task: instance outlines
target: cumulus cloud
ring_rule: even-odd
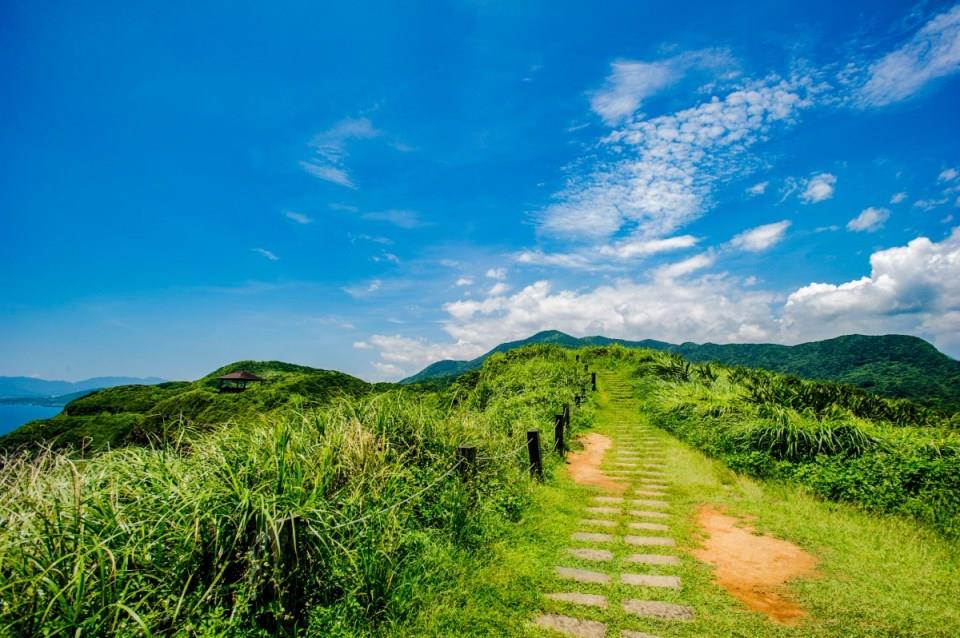
[[[343,165],[346,157],[346,144],[352,140],[370,139],[380,135],[380,131],[374,128],[370,120],[366,118],[347,118],[339,122],[329,129],[315,136],[309,143],[314,155],[308,160],[301,161],[300,165],[305,171],[318,178],[352,189],[356,187]]]
[[[468,286],[473,285],[473,279],[469,277],[461,277],[456,280],[455,285],[459,287]]]
[[[495,297],[503,294],[510,290],[510,286],[503,282],[498,282],[491,287],[487,292],[488,296]]]
[[[868,207],[862,211],[858,216],[850,220],[846,225],[847,229],[856,232],[875,232],[883,227],[884,224],[890,215],[890,211],[883,208]]]
[[[764,181],[756,184],[746,189],[747,193],[752,196],[758,196],[764,194],[769,183],[768,181]]]
[[[709,206],[709,197],[713,184],[729,179],[747,169],[750,163],[745,157],[747,149],[767,136],[774,126],[792,123],[800,110],[813,104],[814,83],[811,77],[784,79],[770,77],[763,80],[751,82],[721,98],[714,97],[708,101],[678,112],[640,121],[632,121],[611,132],[602,142],[600,151],[607,151],[609,156],[596,162],[592,169],[573,178],[540,215],[540,230],[547,234],[584,240],[608,238],[627,227],[636,229],[635,235],[643,239],[664,237],[702,215]]]
[[[506,268],[492,268],[487,270],[486,277],[497,280],[502,280],[506,278]]]
[[[784,329],[801,331],[813,339],[852,332],[879,334],[894,332],[925,335],[942,348],[949,350],[960,346],[960,228],[955,228],[949,237],[938,243],[924,237],[915,238],[906,245],[875,252],[870,257],[871,272],[869,276],[839,284],[815,283],[802,287],[789,295],[784,312]]]
[[[906,200],[907,196],[908,196],[906,192],[898,192],[891,197],[890,202],[893,205],[898,204]]]
[[[867,80],[860,90],[858,100],[862,106],[882,106],[900,101],[919,93],[930,81],[955,73],[960,67],[960,4],[927,22],[911,39],[898,49],[884,56],[869,67]]]
[[[824,201],[833,197],[837,180],[835,176],[829,173],[822,173],[814,176],[807,181],[803,192],[801,193],[800,198],[804,203],[818,203]]]
[[[761,252],[774,246],[784,238],[786,231],[791,225],[790,220],[783,220],[778,222],[762,225],[742,232],[733,237],[730,242],[731,247],[748,252]]]

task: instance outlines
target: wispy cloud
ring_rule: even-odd
[[[732,248],[749,252],[762,252],[772,247],[784,239],[787,230],[791,225],[790,220],[783,220],[778,222],[762,225],[742,232],[733,237],[730,242]]]
[[[818,203],[829,199],[833,197],[837,180],[836,176],[829,173],[820,173],[807,180],[806,184],[803,191],[800,195],[800,199],[805,203]]]
[[[310,143],[313,153],[313,158],[299,162],[301,167],[307,172],[321,179],[352,189],[356,187],[344,166],[347,141],[370,139],[380,135],[380,131],[374,128],[370,120],[366,118],[346,118],[329,129],[315,136]]]
[[[497,280],[504,280],[507,274],[505,268],[491,268],[486,271],[486,277]]]
[[[284,214],[287,218],[299,224],[306,225],[312,223],[313,220],[308,216],[302,213],[297,212],[293,211],[285,211]]]
[[[890,204],[898,204],[906,200],[908,195],[906,192],[898,192],[892,196],[890,200]]]
[[[645,99],[676,82],[692,67],[716,67],[733,64],[729,55],[721,51],[710,50],[689,52],[667,59],[651,62],[628,60],[619,60],[612,63],[603,88],[593,93],[590,101],[592,110],[600,116],[606,124],[613,126],[629,118],[639,109]]]
[[[960,4],[927,22],[911,39],[898,49],[887,54],[869,67],[867,80],[860,90],[856,100],[863,106],[882,106],[897,102],[917,94],[931,81],[960,71]]]
[[[373,221],[381,221],[389,223],[400,228],[411,229],[421,227],[426,225],[417,212],[409,210],[395,209],[365,213],[361,215],[362,219]]]
[[[883,227],[890,215],[890,211],[884,208],[867,207],[858,216],[850,220],[846,225],[847,229],[856,232],[875,232]]]
[[[469,277],[461,277],[456,280],[455,285],[459,287],[468,286],[473,285],[473,279]]]
[[[269,250],[265,249],[261,247],[253,248],[251,250],[256,253],[271,261],[278,261],[279,257],[275,254]]]
[[[648,239],[632,238],[610,245],[601,247],[598,252],[603,255],[614,256],[620,259],[630,259],[650,256],[661,253],[689,248],[694,246],[698,243],[699,239],[691,235],[683,235],[660,239]]]
[[[938,182],[946,182],[955,180],[960,174],[956,168],[949,168],[942,171],[938,176]],[[960,44],[957,45],[960,47]]]
[[[754,196],[758,196],[764,194],[770,182],[764,181],[747,188],[746,191],[749,195]]]

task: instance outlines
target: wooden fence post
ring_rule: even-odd
[[[558,452],[561,457],[563,457],[565,453],[564,431],[565,423],[565,419],[563,414],[557,414],[555,417],[555,439],[554,450]]]
[[[457,452],[457,457],[459,462],[458,473],[462,476],[466,476],[472,474],[475,466],[477,449],[473,446],[459,446]]]
[[[542,481],[543,478],[543,470],[541,454],[540,435],[540,431],[535,429],[527,432],[527,443],[529,459],[530,475]]]
[[[591,377],[592,391],[596,391],[597,390],[596,377],[596,372],[591,372]]]
[[[564,403],[562,407],[562,411],[564,422],[565,427],[569,428],[570,424],[570,407],[569,403]]]

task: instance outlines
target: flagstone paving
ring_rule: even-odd
[[[670,570],[680,565],[679,557],[670,553],[677,542],[671,533],[670,470],[652,430],[636,423],[618,422],[612,437],[613,447],[607,451],[603,466],[604,473],[627,485],[626,496],[599,494],[591,497],[583,508],[583,517],[568,534],[573,546],[565,550],[572,563],[554,567],[565,591],[545,592],[546,609],[532,621],[544,631],[544,636],[571,636],[578,638],[642,638],[658,638],[657,634],[642,631],[646,624],[660,632],[671,623],[693,620],[695,609],[674,601],[683,601],[683,582]],[[607,399],[600,406],[616,415],[628,415],[633,398],[627,385],[615,378],[601,375],[600,382],[606,385]],[[623,610],[617,622],[622,624],[625,617],[638,628],[608,632],[612,610]],[[591,568],[576,567],[577,561],[592,562]],[[654,553],[633,553],[641,547],[650,547]],[[668,596],[670,601],[657,599],[662,595]],[[636,573],[645,570],[654,573]]]

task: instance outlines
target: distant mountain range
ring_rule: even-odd
[[[814,379],[851,384],[882,395],[911,399],[924,404],[952,411],[960,410],[960,363],[937,350],[933,345],[917,337],[902,335],[869,336],[849,335],[791,346],[772,344],[699,344],[688,342],[679,345],[655,340],[630,341],[599,336],[577,338],[559,331],[551,330],[538,333],[526,339],[501,344],[478,358],[468,361],[445,360],[434,363],[418,373],[401,381],[406,384],[453,376],[479,368],[490,355],[526,345],[544,343],[573,348],[617,344],[632,348],[646,348],[677,353],[688,360],[696,362],[714,361],[722,364],[759,368]]]
[[[17,376],[0,376],[0,402],[13,403],[28,403],[44,405],[64,405],[74,399],[99,389],[124,385],[153,385],[162,383],[166,380],[155,377],[96,377],[73,382]]]

